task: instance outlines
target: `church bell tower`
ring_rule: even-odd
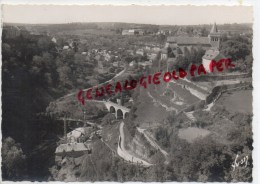
[[[221,40],[221,33],[218,31],[216,23],[214,23],[211,30],[209,35],[208,38],[209,36],[209,41],[212,47],[216,49],[219,49]]]

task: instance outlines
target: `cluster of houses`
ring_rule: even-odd
[[[130,49],[126,50],[127,54],[134,56],[134,55],[145,56],[143,60],[138,62],[133,60],[128,66],[132,67],[137,65],[145,67],[152,67],[152,62],[159,54],[161,62],[165,62],[166,60],[167,65],[177,59],[178,55],[184,55],[185,49],[186,47],[189,51],[192,48],[196,49],[201,48],[206,51],[202,59],[202,63],[206,66],[205,67],[209,72],[209,64],[212,60],[224,58],[224,56],[220,53],[219,48],[220,48],[222,32],[218,30],[216,23],[213,25],[209,34],[207,37],[197,36],[187,36],[181,28],[177,31],[177,36],[168,36],[164,48],[159,45],[146,44],[144,43],[134,45],[134,49]],[[124,63],[119,59],[119,54],[115,51],[111,51],[96,49],[94,49],[88,52],[82,52],[82,55],[87,55],[94,54],[95,58],[98,62],[99,69],[104,70],[107,66],[116,67],[123,67]],[[139,29],[134,29],[132,30],[123,30],[125,35],[130,34],[134,35],[139,34],[143,34],[143,31]],[[74,43],[79,41],[74,39],[66,41],[70,44],[64,46],[63,49],[64,50],[76,47]],[[113,62],[110,61],[113,55]],[[197,35],[200,35],[200,31],[198,31]],[[169,47],[171,51],[171,54],[169,54]],[[192,31],[196,31],[196,29]],[[119,48],[119,50],[123,48]]]
[[[106,72],[107,69],[111,67],[116,68],[120,68],[124,67],[124,63],[121,59],[120,54],[116,51],[105,50],[99,49],[93,49],[87,52],[83,52],[80,54],[85,55],[88,57],[92,55],[98,63],[98,70],[101,74],[102,73]]]
[[[145,69],[146,68],[150,68],[152,65],[153,59],[154,61],[159,54],[161,50],[161,46],[160,45],[148,44],[135,44],[136,49],[135,52],[133,50],[133,55],[145,56],[143,60],[140,62],[138,62],[134,60],[131,62],[129,64],[130,67],[141,66]]]
[[[140,35],[138,36],[147,35],[171,35],[172,33],[172,31],[170,30],[161,30],[155,31],[140,29],[125,29],[123,30],[122,31],[122,35]]]
[[[114,51],[102,49],[94,49],[86,50],[81,46],[85,43],[84,41],[77,38],[72,39],[70,38],[62,41],[62,45],[58,44],[57,43],[59,39],[60,38],[52,37],[51,41],[55,43],[56,45],[57,52],[60,53],[66,51],[74,50],[76,52],[80,54],[88,61],[92,58],[96,60],[98,68],[97,67],[98,72],[102,73],[106,73],[108,69],[108,68],[112,67],[116,68],[125,66],[123,65],[125,64],[121,61],[120,54],[118,51]]]
[[[177,30],[177,31],[172,28],[163,28],[158,30],[154,29],[155,30],[139,29],[126,29],[122,30],[122,35],[162,35],[169,36],[174,34],[176,36],[189,36],[185,27],[179,27]],[[193,28],[192,32],[189,34],[192,34],[194,36],[202,36],[202,28]]]
[[[145,67],[149,67],[152,65],[152,61],[158,56],[158,53],[160,53],[160,62],[166,62],[167,66],[170,62],[174,62],[179,55],[184,55],[185,49],[191,50],[191,48],[197,49],[200,48],[206,51],[202,58],[202,62],[205,68],[205,69],[209,71],[209,63],[213,60],[218,60],[225,57],[219,50],[221,42],[221,38],[224,32],[218,30],[216,22],[212,27],[210,32],[208,36],[202,36],[201,37],[202,33],[201,29],[192,29],[192,35],[194,36],[189,36],[185,29],[181,27],[178,29],[174,36],[168,36],[164,48],[154,46],[144,45],[146,46],[141,46],[131,53],[134,54],[143,56],[147,56],[147,60],[140,62],[133,61],[128,65],[133,66],[137,65]],[[165,34],[163,35],[171,34],[171,32],[167,31],[159,30],[157,34]],[[123,30],[122,34],[127,35]],[[172,52],[169,54],[169,50]],[[131,34],[134,35],[136,34]]]
[[[217,29],[216,22],[212,27],[210,32],[208,36],[206,37],[201,36],[201,30],[197,29],[193,29],[194,35],[196,36],[188,36],[186,31],[180,27],[174,36],[168,36],[164,48],[160,45],[156,45],[143,43],[137,43],[134,45],[134,49],[125,50],[119,47],[118,51],[111,51],[99,49],[93,49],[89,51],[82,51],[81,54],[87,57],[91,55],[95,57],[98,62],[98,66],[100,70],[111,67],[123,67],[125,63],[121,61],[119,52],[123,50],[129,55],[138,55],[144,58],[141,62],[134,61],[130,62],[129,66],[135,66],[137,65],[145,67],[149,67],[152,65],[152,61],[159,55],[162,63],[166,61],[167,66],[169,62],[174,62],[179,55],[183,55],[186,47],[189,51],[192,48],[198,49],[199,48],[206,50],[205,54],[202,59],[203,63],[208,70],[208,65],[211,60],[222,58],[224,57],[219,50],[221,42],[221,38],[223,33]],[[3,26],[3,35],[7,38],[13,38],[17,37],[21,35],[25,37],[29,35],[46,35],[46,33],[35,33],[32,31],[30,32],[22,26]],[[76,38],[74,39],[67,39],[64,43],[63,47],[57,48],[58,52],[62,52],[64,50],[69,50],[74,49],[77,53],[79,44],[81,40]],[[145,30],[139,29],[130,29],[128,30],[123,30],[121,35],[143,35]],[[157,34],[171,34],[171,32],[167,31],[159,30]],[[57,38],[52,37],[52,42],[57,43]],[[169,55],[169,49],[170,48],[171,52]]]

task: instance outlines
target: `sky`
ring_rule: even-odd
[[[51,24],[58,23],[85,22],[116,22],[139,23],[149,24],[168,25],[188,25],[207,24],[211,24],[215,22],[219,24],[230,23],[253,23],[253,10],[252,6],[169,6],[164,5],[160,6],[142,6],[132,5],[128,6],[96,5],[86,5],[82,6],[76,5],[3,5],[2,12],[3,22],[16,23],[28,23],[32,24],[43,23]]]

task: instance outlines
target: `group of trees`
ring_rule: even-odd
[[[25,176],[22,175],[25,175],[27,167],[26,166],[26,157],[21,148],[20,144],[16,143],[15,140],[10,137],[8,137],[3,139],[2,149],[1,154],[2,152],[2,176],[4,179],[8,179],[13,181],[15,180],[19,180]]]
[[[35,147],[41,144],[42,139],[49,139],[55,137],[55,132],[49,131],[58,128],[56,124],[49,126],[48,122],[40,122],[37,118],[37,113],[44,112],[48,104],[54,99],[64,93],[56,87],[60,85],[60,77],[57,71],[57,65],[56,61],[58,54],[54,44],[49,37],[45,36],[38,37],[32,36],[25,37],[21,36],[11,39],[3,37],[2,54],[2,106],[3,110],[2,119],[2,128],[3,140],[7,140],[7,146],[11,142],[12,147],[8,146],[2,147],[2,153],[6,153],[6,159],[4,159],[2,171],[7,174],[3,174],[3,179],[20,180],[27,178],[29,174],[28,173],[34,171],[35,162],[30,162],[32,154],[30,154]],[[19,140],[20,145],[13,143],[12,139]],[[14,155],[14,160],[7,158]]]
[[[241,36],[237,35],[228,38],[224,38],[221,44],[220,52],[224,54],[227,57],[232,59],[236,66],[234,69],[235,70],[241,71],[244,72],[251,72],[252,70],[253,59],[252,54],[252,38],[249,36]]]
[[[197,27],[197,28],[192,26],[188,26],[185,28],[185,32],[190,36],[195,36],[193,35],[197,36],[196,34],[200,33],[200,35],[205,37],[208,36],[209,32],[209,30],[205,27]]]
[[[171,61],[168,65],[168,69],[170,70],[179,68],[186,69],[187,69],[189,65],[194,64],[198,65],[202,63],[202,58],[205,53],[205,50],[201,47],[197,48],[191,47],[190,51],[187,47],[184,47],[184,50],[183,55],[178,55],[176,59],[176,61],[172,62]]]

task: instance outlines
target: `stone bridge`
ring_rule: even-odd
[[[117,120],[118,119],[125,119],[128,115],[130,111],[130,109],[119,104],[109,101],[105,101],[104,103],[109,112],[115,114]]]

